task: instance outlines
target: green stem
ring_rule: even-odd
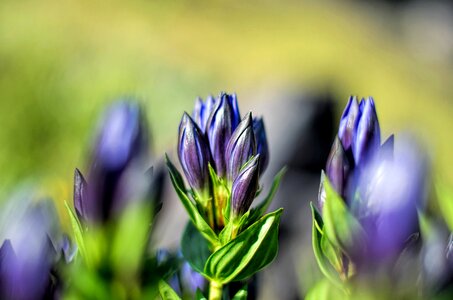
[[[222,298],[222,290],[223,286],[222,284],[215,281],[211,281],[210,284],[209,296],[209,300],[221,300]]]

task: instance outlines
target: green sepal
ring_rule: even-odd
[[[249,224],[250,211],[247,211],[246,213],[242,215],[239,219],[234,219],[226,225],[220,233],[219,236],[219,240],[222,246],[226,244],[237,235]]]
[[[339,259],[332,259],[333,254],[336,254],[336,251],[330,251],[327,243],[331,243],[326,238],[323,230],[324,228],[324,223],[322,218],[312,203],[310,203],[312,214],[312,244],[315,257],[317,261],[319,267],[324,276],[337,286],[341,286],[341,281],[339,275],[334,266],[331,262]],[[327,255],[324,251],[328,252]],[[341,257],[339,260],[341,261]]]
[[[171,181],[177,193],[191,220],[200,233],[206,238],[213,247],[215,247],[219,245],[218,237],[200,213],[197,208],[187,195],[183,180],[179,172],[172,163],[166,154],[166,162],[168,170],[170,175]]]
[[[279,220],[283,209],[281,208],[264,216],[241,233],[237,237],[226,244],[213,253],[208,259],[204,268],[204,272],[208,277],[213,278],[220,283],[224,284],[233,281],[245,280],[268,265],[276,257],[278,250],[278,232]]]
[[[194,226],[192,222],[187,222],[187,224],[181,239],[181,251],[184,258],[190,265],[195,271],[206,277],[204,273],[204,267],[206,262],[208,258],[211,254],[208,243],[198,231]]]
[[[265,214],[275,195],[277,191],[280,184],[282,178],[286,172],[286,167],[283,167],[275,176],[272,183],[271,187],[267,195],[262,202],[257,205],[256,207],[252,208],[248,222],[252,223],[254,222],[264,214]]]
[[[248,294],[248,285],[246,284],[238,291],[237,292],[232,299],[233,300],[247,300]]]
[[[77,246],[79,250],[78,252],[83,258],[87,259],[86,250],[83,233],[83,229],[82,226],[77,217],[66,201],[64,203],[69,215],[70,221],[74,235],[75,240],[77,244]]]
[[[365,233],[360,223],[349,211],[344,201],[332,186],[327,176],[324,176],[324,180],[323,184],[325,189],[326,197],[323,209],[324,233],[332,244],[336,247],[339,247],[343,252],[348,253],[348,250],[353,249],[364,249],[365,245]]]
[[[181,300],[181,299],[178,295],[172,288],[168,283],[163,280],[160,280],[158,284],[159,293],[162,299],[163,300]]]

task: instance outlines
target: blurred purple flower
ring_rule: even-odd
[[[5,237],[0,248],[0,298],[16,300],[41,299],[55,299],[59,293],[59,275],[54,273],[53,268],[63,256],[62,244],[64,239],[62,235],[57,233],[56,212],[46,203],[39,203],[33,206],[28,202],[24,207],[14,204],[9,212],[7,228],[2,228],[2,233]],[[73,252],[68,246],[67,252]]]
[[[132,101],[118,101],[108,108],[101,122],[93,151],[87,181],[78,169],[75,170],[74,181],[74,205],[78,216],[82,221],[94,223],[103,222],[118,214],[132,202],[150,199],[150,186],[154,185],[154,177],[147,176],[146,170],[143,166],[147,165],[148,141],[144,114],[139,104]],[[156,202],[160,199],[151,199]]]
[[[417,210],[424,206],[427,194],[426,186],[427,174],[426,159],[415,143],[403,142],[399,151],[394,154],[389,151],[385,151],[379,155],[366,167],[357,180],[357,194],[359,199],[352,202],[351,209],[354,215],[358,218],[366,232],[367,246],[365,255],[367,260],[380,261],[395,258],[403,249],[409,237],[414,233],[418,233],[418,221]]]

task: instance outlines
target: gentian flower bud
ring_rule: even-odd
[[[262,118],[254,118],[253,121],[253,128],[255,135],[256,142],[257,148],[257,153],[260,154],[260,173],[263,173],[266,169],[268,165],[269,161],[269,150],[266,133],[264,123]]]
[[[259,162],[260,158],[259,155],[256,155],[243,167],[238,175],[235,179],[232,186],[231,196],[231,200],[232,210],[234,216],[240,216],[244,214],[250,207],[255,197],[257,191],[259,187]]]
[[[2,243],[0,250],[0,299],[24,300],[33,299],[46,299],[53,298],[57,288],[53,279],[51,281],[51,270],[58,257],[57,253],[53,247],[50,238],[53,225],[51,221],[55,219],[55,216],[49,215],[50,211],[39,204],[32,207],[26,206],[24,212],[18,204],[13,211],[9,211],[11,220],[6,228],[1,229],[6,231],[1,233],[7,238]]]
[[[240,118],[236,96],[223,93],[217,100],[214,108],[208,120],[206,130],[209,142],[209,145],[214,163],[216,172],[219,177],[224,177],[226,174],[226,170],[225,153],[228,142],[233,132],[239,123]]]
[[[345,191],[347,184],[349,174],[351,167],[347,156],[340,139],[336,137],[327,161],[326,170],[326,174],[329,180],[339,195],[343,197],[345,196]]]
[[[214,108],[215,103],[215,99],[211,96],[208,96],[205,102],[200,98],[197,98],[194,110],[192,115],[193,119],[195,122],[199,127],[203,133],[206,131],[206,125],[209,117],[211,113]]]
[[[354,213],[361,222],[367,234],[367,252],[364,260],[380,261],[394,258],[403,250],[405,243],[410,235],[418,231],[418,224],[417,209],[423,207],[427,196],[426,183],[426,161],[416,146],[410,143],[403,145],[393,158],[376,155],[374,160],[365,168],[358,181],[358,194],[361,200],[353,203],[351,207]],[[390,155],[390,152],[386,152],[382,155]]]
[[[87,199],[87,184],[81,172],[76,167],[74,174],[74,195],[73,199],[74,203],[74,207],[79,220],[83,220],[85,223],[87,220],[87,213],[86,209],[85,204],[88,200]]]
[[[96,222],[102,222],[108,220],[112,215],[121,212],[132,201],[143,200],[147,197],[143,194],[138,194],[145,189],[138,186],[131,187],[129,178],[135,177],[133,182],[137,183],[142,181],[136,179],[144,174],[145,170],[142,169],[148,150],[148,142],[143,112],[137,103],[124,101],[119,101],[111,106],[107,111],[100,125],[92,156],[88,179],[86,182],[80,171],[76,170],[74,180],[74,205],[78,215],[83,221]],[[130,194],[130,190],[136,190],[134,194]]]
[[[354,140],[355,140],[358,121],[360,117],[359,105],[357,101],[357,97],[351,96],[341,118],[339,127],[338,136],[340,139],[345,150],[349,150],[352,146]]]
[[[209,174],[208,165],[210,158],[209,149],[203,134],[198,126],[187,113],[184,113],[179,128],[179,138],[178,153],[180,162],[189,184],[194,190],[200,192],[207,188],[209,184]]]
[[[227,165],[227,177],[231,184],[238,174],[241,168],[256,152],[255,133],[254,135],[252,116],[250,112],[244,118],[233,133],[228,143],[225,154]]]
[[[353,139],[352,148],[353,153],[356,164],[357,165],[361,164],[361,162],[367,159],[372,157],[376,152],[380,145],[380,128],[377,116],[373,99],[370,97],[367,99],[362,99],[360,107],[360,117],[357,126],[357,130],[355,139]]]

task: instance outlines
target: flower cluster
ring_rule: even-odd
[[[417,209],[423,207],[426,195],[426,169],[425,160],[413,143],[403,141],[398,151],[394,151],[394,139],[393,134],[381,145],[380,129],[373,98],[363,99],[358,102],[356,97],[351,97],[341,118],[338,134],[334,142],[327,162],[325,174],[322,175],[318,199],[318,207],[322,213],[322,217],[314,210],[314,221],[319,228],[325,227],[321,235],[326,235],[331,247],[337,250],[338,265],[333,265],[343,279],[347,278],[364,269],[372,268],[380,264],[393,262],[402,252],[413,234],[418,233],[418,222]],[[321,232],[314,230],[314,241],[319,240]],[[325,254],[322,251],[317,253],[318,263]]]
[[[193,191],[192,195],[203,208],[206,217],[210,222],[211,227],[221,230],[225,224],[222,212],[227,208],[228,197],[231,193],[231,215],[226,217],[237,218],[243,215],[250,207],[258,189],[259,176],[267,167],[269,155],[266,134],[262,118],[253,118],[250,112],[241,119],[236,96],[223,93],[218,98],[208,97],[205,102],[198,98],[192,117],[185,113],[182,118],[179,129],[178,156],[186,178]],[[210,168],[214,171],[221,184],[216,186],[212,184]]]

